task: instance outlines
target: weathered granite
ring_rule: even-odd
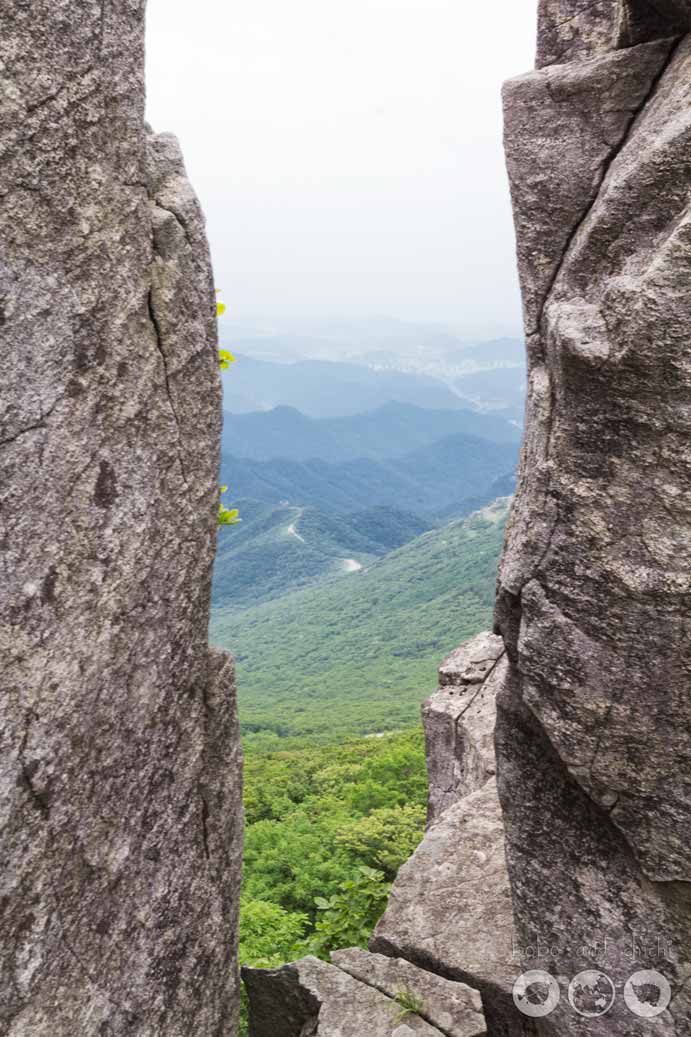
[[[119,1035],[202,1037],[234,1032],[238,996],[234,959],[241,836],[240,762],[231,659],[207,648],[210,575],[214,550],[221,413],[212,277],[202,218],[172,138],[146,136],[143,118],[144,3],[136,0],[75,4],[63,0],[9,1],[3,6],[0,171],[0,327],[5,359],[0,393],[1,542],[0,643],[4,666],[0,704],[0,912],[0,1031],[12,1037]]]
[[[506,864],[502,813],[496,789],[494,739],[497,697],[505,684],[508,664],[501,639],[485,632],[455,651],[440,666],[441,687],[423,707],[430,778],[429,811],[431,822],[419,847],[398,872],[387,907],[370,941],[371,951],[408,960],[442,977],[463,982],[480,991],[489,1034],[500,1037],[519,1037],[533,1032],[532,1023],[520,1014],[512,1001],[512,985],[522,969],[514,954],[515,942],[510,883]]]
[[[495,781],[492,777],[484,786],[451,806],[429,827],[421,844],[399,871],[386,910],[369,944],[373,952],[406,959],[441,976],[465,983],[480,991],[489,1033],[523,1035],[523,1020],[511,1002],[511,988],[520,971],[513,957],[514,939],[511,893],[505,858],[503,821]]]
[[[529,348],[529,397],[518,487],[499,571],[495,629],[504,636],[510,666],[499,702],[497,771],[516,929],[523,966],[547,968],[562,987],[561,1003],[537,1025],[541,1035],[686,1036],[691,1032],[691,638],[687,627],[691,599],[691,352],[691,221],[688,204],[691,175],[691,37],[677,34],[688,27],[688,4],[653,4],[667,21],[662,34],[649,6],[628,4],[629,49],[605,52],[573,48],[561,64],[508,85],[505,94],[506,139]],[[607,75],[619,63],[624,132],[606,136],[606,155],[593,163],[590,187],[582,165],[604,146],[600,115],[583,121],[583,102],[572,91],[538,102],[539,77],[550,75],[558,85]],[[672,1005],[651,1023],[629,1012],[620,993],[632,971],[660,970],[672,986]],[[586,1020],[568,1005],[568,980],[590,964],[609,974],[619,994],[609,1012]],[[597,33],[600,7],[583,5],[584,36]],[[581,156],[551,146],[557,126],[561,137],[577,139]],[[642,79],[642,57],[657,55]]]
[[[496,715],[495,700],[506,663],[502,638],[484,632],[457,649],[443,661],[439,669],[440,688],[423,704],[422,715],[425,734],[427,767],[429,776],[428,821],[433,821],[460,798],[480,788],[495,772],[494,733]]]
[[[669,38],[577,63],[547,67],[511,80],[504,87],[506,160],[511,184],[525,327],[533,355],[536,343],[530,341],[540,328],[545,303],[573,234],[596,198],[606,167],[625,139],[641,106],[645,103],[675,43]],[[552,182],[560,180],[560,191],[552,190]]]
[[[688,0],[538,0],[537,67],[565,64],[598,56],[612,50],[629,47],[641,42],[670,36],[676,33],[687,31],[691,23],[691,5]]]
[[[374,1037],[443,1037],[441,1031],[416,1014],[398,1020],[402,1008],[394,999],[383,994],[375,987],[359,981],[343,970],[313,957],[307,957],[278,969],[265,970],[243,967],[242,974],[249,996],[250,1037]]]
[[[543,969],[556,977],[561,989],[561,1000],[552,1013],[538,1023],[540,1037],[688,1037],[691,1033],[691,891],[686,883],[651,883],[643,877],[632,854],[615,827],[571,777],[534,716],[513,689],[507,689],[499,697],[497,736],[498,766],[506,825],[506,842],[516,926],[514,962],[528,969]],[[626,981],[636,970],[656,970],[668,979],[675,996],[669,1009],[651,1021],[631,1014],[621,994]],[[614,982],[618,994],[610,1010],[600,1017],[584,1019],[576,1014],[568,999],[569,982],[583,970],[600,969]]]
[[[618,0],[538,0],[537,66],[566,63],[576,59],[590,57],[613,48],[616,39],[618,18]]]
[[[403,990],[411,993],[420,999],[423,1005],[420,1015],[448,1037],[484,1037],[487,1031],[479,992],[464,984],[445,979],[399,958],[392,958],[353,948],[334,952],[331,957],[334,964],[354,978],[373,987],[392,998]]]
[[[530,702],[571,771],[620,826],[650,879],[691,879],[691,699],[687,693],[691,648],[684,624],[691,593],[690,486],[691,375],[687,333],[691,319],[691,260],[689,244],[688,185],[691,173],[691,42],[687,37],[673,48],[664,70],[621,147],[614,152],[601,185],[586,213],[577,219],[548,296],[532,351],[527,430],[518,488],[500,568],[497,621],[515,665],[520,664]],[[550,197],[571,192],[569,169],[549,165]],[[517,210],[534,171],[511,166]],[[554,203],[541,208],[532,192],[534,228],[554,219]],[[511,140],[514,110],[507,92],[507,138]],[[537,280],[518,250],[524,281]],[[523,112],[518,112],[519,133],[523,133]]]

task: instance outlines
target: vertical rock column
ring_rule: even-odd
[[[500,697],[497,736],[498,776],[517,931],[526,967],[548,969],[561,985],[561,1003],[537,1023],[543,1034],[665,1035],[691,1034],[691,467],[691,216],[691,65],[690,8],[687,0],[612,3],[541,0],[537,71],[510,82],[505,89],[506,151],[512,191],[529,360],[529,400],[519,484],[499,573],[496,622],[510,656],[509,690]],[[614,1002],[606,1009],[581,982],[568,997],[569,980],[587,968],[603,971],[613,984]],[[641,979],[633,982],[653,1015],[643,1016],[626,986],[631,976],[648,969],[661,973],[670,985],[671,998],[660,997]]]
[[[147,136],[144,124],[144,2],[134,1],[7,0],[0,43],[0,332],[3,360],[0,400],[1,683],[0,688],[0,1032],[12,1036],[134,1035],[215,1037],[234,1034],[238,991],[234,956],[241,845],[241,774],[231,658],[207,648],[210,577],[214,551],[221,410],[212,276],[202,217],[173,137]]]

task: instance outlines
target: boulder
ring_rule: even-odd
[[[243,967],[242,974],[249,996],[250,1037],[384,1037],[443,1037],[442,1032],[415,1013],[402,1015],[402,1006],[393,998],[385,995],[373,986],[354,978],[342,969],[312,957],[307,957],[278,969],[266,970]]]
[[[496,716],[495,700],[506,664],[502,638],[484,632],[457,649],[443,661],[439,669],[440,688],[423,704],[422,714],[426,743],[426,758],[429,777],[428,820],[433,821],[460,798],[480,788],[495,772],[494,731]]]
[[[686,1037],[690,1033],[691,919],[691,646],[686,619],[691,601],[691,450],[691,361],[687,336],[691,321],[691,227],[687,193],[691,175],[691,49],[687,3],[619,4],[618,32],[607,47],[568,47],[556,64],[513,82],[505,90],[505,130],[529,348],[529,395],[519,480],[499,570],[495,624],[504,639],[509,663],[498,703],[497,768],[518,953],[522,967],[551,972],[559,988],[559,1001],[536,1025],[548,1037],[637,1037],[652,1034]],[[583,94],[566,89],[566,83],[591,83],[620,67],[617,107],[625,118],[615,133],[603,130],[604,95],[584,123]],[[582,40],[602,30],[600,5],[581,4],[577,20]],[[565,33],[553,4],[542,5],[542,32]],[[558,136],[578,143],[579,159],[551,145]],[[550,78],[550,96],[538,101],[541,77]]]
[[[241,847],[241,768],[232,659],[207,646],[211,568],[215,549],[221,402],[212,275],[202,216],[173,138],[148,134],[144,122],[144,2],[71,4],[64,0],[8,1],[3,7],[2,90],[0,319],[4,364],[0,396],[0,493],[3,569],[0,610],[3,686],[0,701],[0,831],[2,938],[0,953],[0,1032],[11,1037],[134,1035],[201,1037],[234,1032],[239,997],[235,958]]]
[[[428,811],[431,822],[419,847],[398,872],[386,910],[375,929],[369,948],[375,953],[407,960],[439,976],[468,985],[480,992],[489,1034],[516,1037],[533,1032],[531,1021],[524,1018],[513,1003],[512,988],[521,970],[514,955],[515,941],[510,883],[506,864],[503,819],[496,786],[494,736],[497,697],[504,686],[509,665],[501,638],[485,632],[459,648],[440,664],[440,688],[423,706],[430,785]]]
[[[392,958],[354,948],[333,952],[332,959],[333,963],[356,979],[373,987],[390,997],[395,998],[402,990],[419,998],[422,1004],[421,1015],[448,1037],[484,1037],[487,1031],[479,992],[464,984],[447,980],[431,972],[418,968],[409,962],[399,958]]]

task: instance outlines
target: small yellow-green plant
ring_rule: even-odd
[[[395,1018],[396,1023],[400,1022],[412,1015],[421,1015],[425,1009],[425,1003],[423,999],[406,988],[395,993],[395,1000],[400,1009]]]
[[[218,521],[218,526],[228,526],[237,524],[242,521],[239,517],[239,512],[237,508],[233,509],[229,509],[224,506],[222,502],[219,502]],[[228,486],[220,486],[220,493],[221,495],[227,492]]]
[[[237,524],[241,522],[238,509],[234,508],[228,509],[219,500],[218,517],[217,522],[218,526],[229,526]],[[222,369],[227,369],[230,365],[230,363],[235,362],[235,358],[229,351],[225,350],[219,349],[219,364]],[[217,301],[216,306],[217,317],[222,316],[225,311],[226,307],[224,303]],[[223,486],[219,488],[221,496],[227,491],[228,486]]]
[[[219,365],[221,369],[225,369],[229,368],[230,364],[236,362],[236,359],[229,351],[225,350],[219,349]]]

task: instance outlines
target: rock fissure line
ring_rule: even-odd
[[[149,289],[147,300],[149,318],[155,334],[155,343],[162,362],[166,392],[170,408],[176,427],[178,461],[185,487],[189,495],[189,486],[183,454],[183,448],[180,423],[173,397],[168,368],[168,363],[164,348],[162,331],[157,317],[153,300],[153,289]]]
[[[347,975],[370,988],[387,997],[396,1005],[398,1005],[391,993],[380,984],[380,985],[368,979],[362,979],[337,962],[333,962],[334,966]],[[445,1037],[452,1037],[448,1030],[444,1029],[436,1022],[435,1023],[423,1009],[412,1014],[422,1019]]]
[[[526,329],[526,334],[536,333],[540,336],[542,355],[546,356],[543,338],[545,334],[542,326],[546,308],[555,285],[561,274],[574,241],[597,203],[609,171],[613,163],[626,145],[636,122],[652,99],[662,78],[672,62],[675,53],[684,36],[670,37],[670,48],[660,68],[652,80],[649,88],[640,104],[632,110],[630,116],[617,144],[611,145],[611,152],[601,163],[596,182],[579,218],[574,223],[562,248],[556,267],[545,288],[542,301],[539,307],[534,327],[530,330]],[[548,72],[544,78],[548,83]],[[547,85],[547,90],[551,93],[551,87]]]

